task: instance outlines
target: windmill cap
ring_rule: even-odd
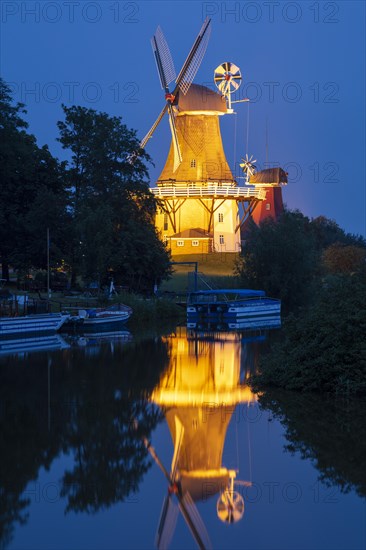
[[[192,84],[185,96],[181,91],[177,94],[176,104],[180,113],[182,114],[186,112],[195,113],[199,114],[203,112],[205,114],[222,114],[227,113],[227,107],[225,98],[219,93],[205,86],[196,84]]]

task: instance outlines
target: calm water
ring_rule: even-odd
[[[365,403],[350,401],[329,401],[318,396],[281,394],[258,396],[252,394],[246,383],[247,376],[257,368],[259,356],[271,335],[228,333],[195,333],[182,327],[164,335],[144,335],[126,332],[89,338],[75,337],[53,342],[59,349],[0,355],[1,518],[0,547],[17,549],[108,549],[153,548],[162,506],[168,492],[168,481],[145,447],[144,438],[150,440],[161,462],[169,472],[173,459],[187,512],[204,540],[206,531],[213,548],[278,549],[361,549],[365,548]],[[171,493],[169,510],[163,532],[166,541],[171,534],[170,548],[197,548],[194,539],[176,503],[176,496]],[[244,514],[236,523],[229,524],[218,519],[217,500],[223,503],[223,516],[228,516],[229,482],[233,476],[238,506],[244,500]]]

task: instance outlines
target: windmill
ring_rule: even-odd
[[[210,24],[211,20],[207,17],[204,22],[198,35],[177,78],[176,75],[174,65],[168,45],[160,27],[158,27],[156,33],[151,40],[153,50],[162,89],[164,90],[166,104],[153,125],[141,142],[140,147],[144,148],[147,142],[152,136],[155,130],[167,111],[168,113],[174,151],[174,172],[182,161],[182,156],[175,123],[175,115],[173,107],[177,94],[181,92],[186,95],[191,85],[198,70],[206,50],[211,30]],[[172,93],[169,89],[169,85],[176,78],[175,83]]]
[[[247,481],[239,480],[234,481],[237,473],[233,470],[229,470],[230,481],[225,490],[221,492],[217,502],[217,514],[219,519],[225,523],[231,524],[240,521],[244,514],[244,500],[241,494],[237,491],[235,491],[235,484],[248,487],[252,486],[252,483]]]
[[[241,247],[240,228],[256,204],[265,197],[265,193],[252,187],[238,187],[225,156],[220,129],[219,116],[233,113],[231,96],[241,83],[240,69],[231,62],[222,63],[215,71],[217,91],[192,83],[206,51],[211,29],[210,19],[206,18],[181,70],[177,77],[168,45],[159,26],[151,42],[161,85],[164,95],[165,105],[153,125],[139,145],[144,148],[166,113],[168,114],[172,140],[165,165],[152,191],[158,206],[155,221],[156,228],[161,234],[163,241],[168,244],[172,254],[191,254],[216,252],[239,252]]]
[[[228,104],[228,108],[231,112],[231,107],[232,103],[231,98],[231,94],[237,90],[241,84],[242,80],[241,74],[240,70],[238,66],[231,62],[224,62],[215,69],[214,76],[214,80],[215,84],[220,91],[227,100]]]
[[[256,171],[256,167],[255,163],[257,162],[255,158],[254,160],[252,154],[249,158],[248,154],[246,154],[245,158],[242,158],[242,163],[240,163],[240,166],[245,174],[246,174],[247,183],[248,183],[250,178]]]
[[[144,444],[152,457],[165,476],[168,482],[168,493],[164,500],[156,538],[156,544],[158,549],[164,549],[168,547],[174,532],[179,509],[199,548],[202,550],[211,548],[211,545],[208,534],[194,502],[188,490],[183,492],[179,477],[179,469],[178,469],[181,447],[184,436],[184,428],[178,417],[175,415],[175,425],[177,437],[173,459],[170,473],[165,468],[151,444],[145,437]],[[178,502],[178,509],[173,500],[173,494]]]

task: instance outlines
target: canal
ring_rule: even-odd
[[[273,333],[263,331],[243,332],[195,331],[182,326],[163,331],[133,332],[128,331],[89,335],[63,335],[40,351],[24,344],[21,350],[3,350],[0,360],[1,515],[0,548],[16,549],[154,549],[157,530],[161,546],[180,549],[196,548],[200,544],[220,549],[276,550],[281,549],[361,549],[365,547],[365,404],[361,401],[328,398],[310,393],[296,394],[285,392],[254,394],[247,384],[248,377],[258,369],[260,355],[266,350]],[[164,502],[166,512],[164,521],[159,522]],[[160,465],[168,471],[166,478]]]

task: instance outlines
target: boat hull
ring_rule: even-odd
[[[53,333],[57,332],[68,319],[70,315],[56,314],[58,313],[50,314],[38,314],[19,317],[0,317],[0,337],[18,334],[24,334]]]
[[[83,317],[77,316],[71,317],[65,324],[63,328],[66,330],[71,328],[71,329],[84,332],[86,331],[90,332],[103,330],[116,329],[116,327],[123,325],[130,318],[131,314],[127,312],[121,312],[119,313],[110,313],[93,317]]]
[[[187,319],[190,323],[196,320],[222,320],[228,323],[236,323],[242,320],[254,320],[267,318],[272,319],[280,316],[281,310],[281,301],[270,298],[262,298],[238,302],[224,302],[204,303],[190,304],[187,308]]]

